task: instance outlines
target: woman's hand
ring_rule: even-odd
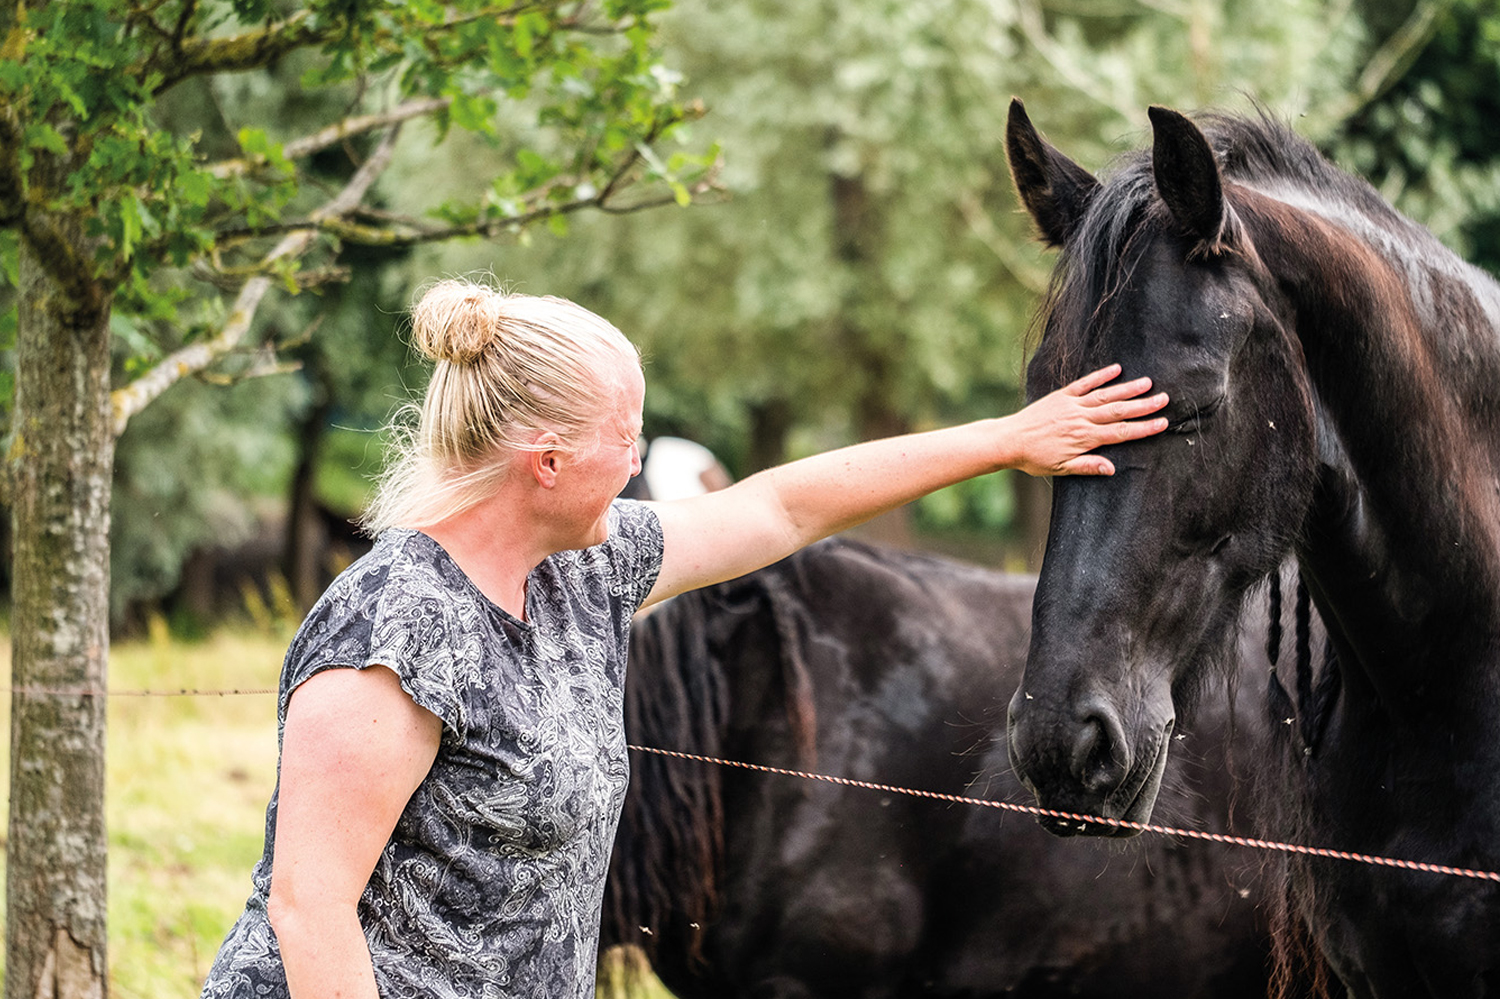
[[[1086,474],[1113,475],[1115,466],[1104,456],[1086,453],[1103,446],[1138,439],[1163,431],[1169,422],[1164,418],[1141,419],[1163,408],[1169,400],[1166,394],[1143,395],[1151,388],[1151,379],[1143,377],[1126,382],[1110,383],[1120,374],[1121,365],[1113,364],[1089,374],[1041,398],[1015,414],[1002,419],[1001,437],[1010,455],[1004,464],[1034,475]]]

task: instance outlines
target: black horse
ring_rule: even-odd
[[[1023,815],[637,753],[606,892],[602,946],[635,942],[651,952],[656,973],[680,999],[943,997],[1264,997],[1269,980],[1260,855],[1154,835],[1131,843],[1058,842]],[[1003,707],[1024,663],[1033,580],[838,540],[818,545],[748,577],[676,598],[634,626],[627,687],[627,734],[637,744],[959,795],[1020,802],[1025,795],[1005,760]],[[1165,820],[1220,832],[1231,826],[1232,761],[1243,771],[1265,750],[1264,725],[1245,719],[1231,738],[1227,699],[1219,698],[1202,714],[1191,736],[1181,733],[1162,787]]]
[[[1297,725],[1284,726],[1278,834],[1344,850],[1493,871],[1500,869],[1500,288],[1268,115],[1187,117],[1152,107],[1153,149],[1126,158],[1103,184],[1045,142],[1014,101],[1008,129],[1008,153],[1019,193],[1047,241],[1062,249],[1027,382],[1036,396],[1105,361],[1121,360],[1127,375],[1149,375],[1172,396],[1169,433],[1106,450],[1120,471],[1112,479],[1058,480],[1024,680],[1010,707],[1011,761],[1045,806],[1134,821],[1150,815],[1177,723],[1227,652],[1244,597],[1285,558],[1294,556],[1331,631],[1333,657],[1322,671],[1301,664],[1298,683],[1271,676],[1268,694],[1274,715],[1296,713]],[[1500,884],[1316,858],[1292,864],[1292,886],[1314,938],[1353,997],[1500,996]]]

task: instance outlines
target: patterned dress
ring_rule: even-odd
[[[309,614],[289,648],[280,685],[281,724],[291,694],[302,681],[326,668],[384,666],[394,670],[407,694],[442,720],[441,744],[433,766],[408,803],[363,893],[358,906],[382,999],[592,999],[600,913],[609,855],[628,779],[622,712],[628,625],[660,569],[662,542],[656,515],[641,504],[618,500],[611,509],[609,539],[597,547],[550,556],[527,578],[527,622],[520,622],[485,598],[437,543],[418,531],[395,529],[382,533],[372,551],[339,576]],[[275,999],[289,995],[277,944],[267,916],[277,805],[274,794],[267,811],[265,853],[253,872],[253,893],[214,962],[204,987],[204,999]]]

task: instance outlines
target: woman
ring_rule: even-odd
[[[335,581],[303,623],[287,654],[280,690],[281,763],[253,894],[209,972],[205,997],[519,997],[591,999],[601,899],[613,835],[628,778],[621,710],[628,623],[635,610],[682,591],[735,577],[944,485],[1006,467],[1038,474],[1112,474],[1109,460],[1086,451],[1163,430],[1164,394],[1146,396],[1148,379],[1109,385],[1120,369],[1107,367],[1007,417],[849,447],[763,472],[719,492],[655,505],[613,499],[638,471],[644,383],[637,351],[612,325],[569,301],[505,294],[468,282],[446,281],[426,292],[412,312],[414,343],[437,364],[414,435],[380,487],[366,520],[376,547]]]

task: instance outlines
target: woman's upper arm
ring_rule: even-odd
[[[441,722],[434,714],[416,705],[401,687],[395,673],[384,667],[327,669],[303,681],[289,701],[283,733],[271,893],[273,909],[309,911],[357,901],[406,804],[431,767],[441,740]]]
[[[722,490],[679,500],[651,503],[661,524],[663,547],[662,562],[658,577],[643,607],[685,591],[740,576],[789,555],[811,539],[800,537],[780,504],[775,491],[764,477],[752,477]]]

